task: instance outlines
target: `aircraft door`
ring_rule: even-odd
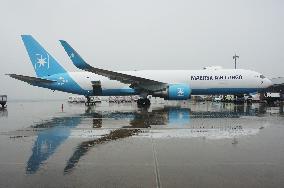
[[[93,90],[93,94],[96,96],[100,96],[102,94],[102,90],[101,83],[100,81],[94,81],[90,82],[92,83]]]

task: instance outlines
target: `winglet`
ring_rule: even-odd
[[[64,49],[75,66],[80,69],[85,70],[91,67],[90,65],[86,63],[82,57],[65,41],[63,40],[59,40]]]

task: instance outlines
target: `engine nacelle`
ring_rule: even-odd
[[[188,84],[169,84],[166,89],[162,91],[155,92],[151,95],[155,97],[160,97],[165,99],[168,100],[185,100],[190,99],[191,89]]]

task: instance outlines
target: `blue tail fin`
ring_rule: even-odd
[[[90,68],[90,65],[85,62],[84,60],[66,41],[62,40],[60,40],[61,44],[64,48],[66,52],[75,66],[80,69],[84,69],[83,70],[87,68]]]
[[[66,72],[64,68],[44,49],[31,35],[23,35],[21,36],[29,56],[37,76],[40,77],[50,76],[54,74],[62,73]]]

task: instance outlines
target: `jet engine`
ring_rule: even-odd
[[[188,84],[169,84],[166,89],[165,89],[161,91],[157,91],[152,94],[153,97],[159,97],[163,98],[167,100],[185,100],[190,99],[191,89]]]

